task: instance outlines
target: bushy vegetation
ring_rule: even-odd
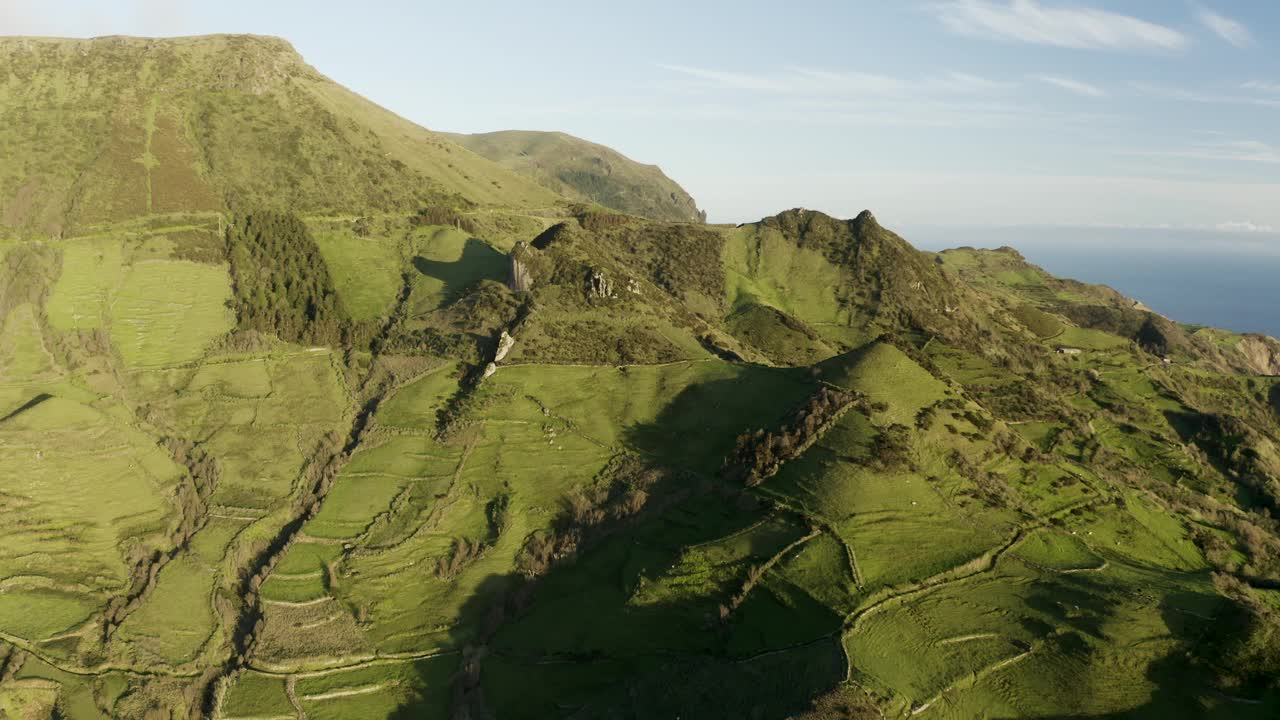
[[[867,213],[848,221],[798,209],[736,228],[654,222],[594,205],[572,205],[326,82],[278,41],[260,38],[119,39],[87,41],[0,40],[11,82],[0,84],[0,157],[0,203],[0,484],[0,715],[29,718],[750,717],[957,717],[1275,717],[1280,560],[1280,431],[1274,340],[1167,323],[1111,290],[1051,278],[1012,250],[918,253]],[[533,287],[511,290],[509,249],[521,240]],[[515,346],[490,368],[502,332]]]
[[[293,214],[271,211],[261,211],[237,217],[228,225],[226,251],[233,283],[235,306],[239,327],[244,330],[272,333],[287,341],[315,345],[336,345],[341,342],[344,314],[331,278],[319,249],[305,224]]]
[[[750,487],[759,485],[779,470],[783,464],[798,457],[813,444],[828,425],[859,400],[854,394],[824,386],[793,411],[787,422],[777,429],[760,429],[740,435],[732,453],[726,459],[722,474],[727,478]]]

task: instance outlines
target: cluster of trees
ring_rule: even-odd
[[[1213,581],[1219,592],[1234,602],[1215,619],[1216,644],[1209,658],[1216,670],[1220,684],[1231,690],[1246,690],[1252,693],[1280,690],[1280,611],[1259,599],[1254,591],[1247,584],[1231,574],[1214,572]]]
[[[867,461],[870,466],[881,471],[900,469],[904,467],[915,469],[910,457],[911,443],[910,429],[903,425],[895,423],[881,429],[872,442]]]
[[[633,218],[626,215],[581,207],[576,215],[580,225],[589,232],[599,232],[614,228],[623,227],[631,224]]]
[[[227,255],[233,280],[234,300],[240,328],[275,334],[285,341],[317,345],[337,345],[343,342],[345,317],[332,280],[320,251],[302,220],[289,212],[263,211],[236,217],[227,228]]]
[[[404,330],[394,334],[384,342],[377,344],[377,350],[398,355],[430,355],[459,358],[472,361],[479,361],[481,354],[483,339],[475,334],[445,330],[434,327],[424,327]]]
[[[452,226],[470,234],[475,234],[480,231],[472,220],[459,213],[455,208],[443,206],[434,206],[421,209],[410,218],[410,227],[435,226]]]
[[[823,428],[859,399],[856,394],[824,386],[806,400],[780,429],[769,431],[762,429],[740,435],[733,450],[727,458],[721,472],[723,476],[751,487],[757,486],[780,469],[782,464],[795,458],[805,450],[817,439]]]
[[[1272,477],[1267,464],[1256,447],[1258,443],[1256,433],[1242,420],[1232,415],[1209,413],[1183,413],[1184,422],[1193,424],[1194,432],[1189,433],[1190,440],[1204,453],[1207,459],[1244,488],[1249,494],[1255,506],[1265,508],[1274,515],[1280,515],[1280,481]]]
[[[440,557],[437,561],[435,572],[437,577],[447,581],[454,577],[473,560],[479,557],[487,547],[484,543],[466,538],[455,538],[447,555]]]
[[[1008,485],[1004,478],[997,473],[986,471],[973,462],[966,454],[957,449],[952,449],[945,458],[949,467],[958,474],[974,483],[975,489],[963,490],[958,494],[978,498],[988,507],[1018,507],[1021,503],[1017,495]]]
[[[531,534],[517,559],[517,569],[526,578],[534,578],[543,574],[556,563],[573,558],[584,544],[609,532],[620,523],[639,514],[659,492],[658,485],[677,476],[634,455],[622,455],[615,458],[591,486],[573,490],[566,498],[567,506],[548,531]],[[682,497],[681,493],[663,493],[665,501],[677,501]]]

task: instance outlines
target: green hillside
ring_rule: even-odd
[[[1011,250],[920,252],[866,211],[851,220],[796,208],[739,227],[653,219],[567,200],[362,100],[310,70],[280,40],[231,36],[163,41],[2,39],[5,154],[0,269],[0,719],[459,718],[1276,718],[1280,697],[1280,342],[1175,323],[1106,288],[1051,277]]]
[[[694,200],[684,189],[665,175],[657,166],[638,163],[607,147],[560,132],[513,131],[472,134],[445,134],[447,138],[488,159],[529,178],[560,195],[584,202],[594,203],[621,212],[660,221],[687,222],[705,222],[705,213],[698,209]]]
[[[6,72],[0,80],[0,151],[6,161],[0,169],[0,223],[11,230],[53,233],[149,216],[217,212],[271,204],[307,213],[405,211],[425,205],[479,204],[541,209],[556,204],[561,198],[344,89],[312,68],[284,40],[254,36],[213,36],[175,39],[104,38],[89,40],[0,37]]]

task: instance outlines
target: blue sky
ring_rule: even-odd
[[[1268,1],[945,0],[918,2],[643,2],[421,2],[167,1],[92,3],[77,0],[0,0],[0,33],[85,36],[108,34],[161,35],[248,32],[285,36],[319,71],[428,128],[468,132],[510,128],[562,130],[615,147],[638,160],[659,164],[695,196],[714,221],[748,221],[794,205],[849,216],[869,207],[887,224],[898,226],[1052,225],[1200,229],[1269,234],[1280,228],[1280,3]]]

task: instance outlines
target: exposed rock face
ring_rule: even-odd
[[[509,287],[516,292],[527,292],[532,289],[533,279],[528,267],[522,260],[524,253],[528,251],[528,245],[523,241],[519,241],[510,253],[510,276],[508,282]]]
[[[597,297],[608,299],[617,297],[613,287],[612,281],[601,271],[597,269],[591,269],[588,279],[588,291],[590,295]]]
[[[629,293],[636,295],[641,295],[641,288],[639,282],[634,278],[628,278],[626,289]]]
[[[1270,337],[1249,335],[1245,337],[1237,344],[1236,348],[1244,358],[1247,367],[1255,372],[1264,375],[1280,375],[1280,342]]]
[[[497,369],[497,365],[493,362],[489,362],[486,366],[483,372],[482,379],[488,378],[494,374]]]
[[[500,336],[496,352],[494,358],[494,363],[501,362],[508,354],[514,345],[515,340],[507,331],[503,330]]]

